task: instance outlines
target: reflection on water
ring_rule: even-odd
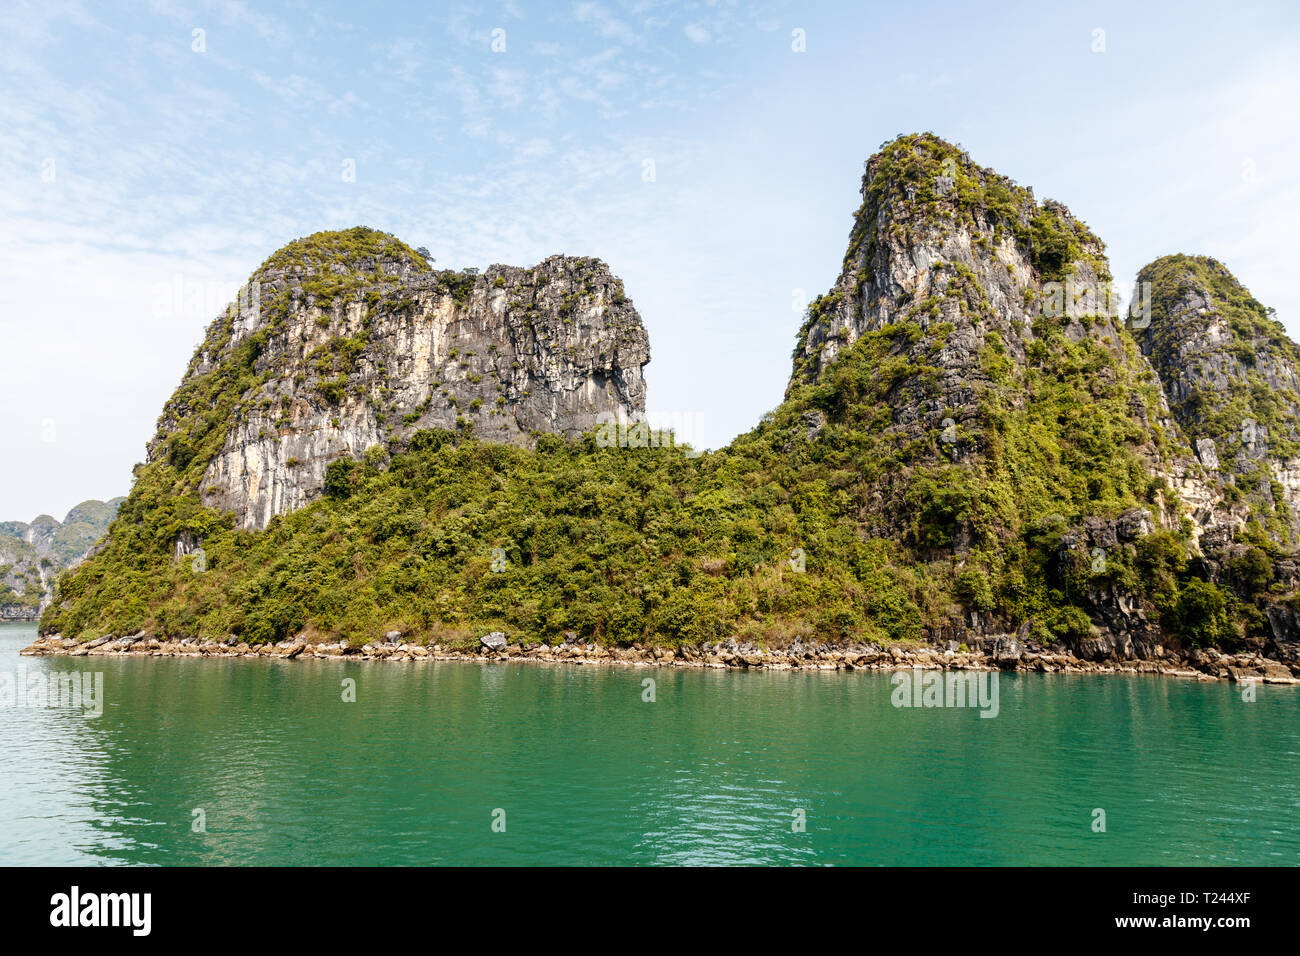
[[[1237,687],[1153,678],[1001,676],[999,717],[981,720],[974,709],[901,709],[891,706],[889,675],[505,665],[17,657],[35,628],[0,624],[0,672],[104,672],[106,703],[100,718],[58,709],[0,708],[0,864],[609,864],[1286,864],[1300,863],[1300,691],[1261,686],[1256,703],[1242,703]],[[1090,828],[1096,808],[1106,811],[1106,833]],[[344,680],[356,680],[356,703],[344,703]],[[656,680],[654,703],[642,700],[645,678]],[[193,832],[194,810],[204,810],[207,832]],[[504,811],[505,833],[491,830],[497,810]]]

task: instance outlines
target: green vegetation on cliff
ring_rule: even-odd
[[[326,499],[273,521],[265,532],[234,530],[229,516],[202,507],[194,494],[178,494],[172,465],[145,465],[101,555],[62,579],[58,605],[47,612],[41,630],[81,636],[149,630],[170,636],[277,641],[307,630],[369,641],[392,629],[441,641],[470,640],[493,628],[513,636],[554,641],[566,631],[609,643],[702,641],[731,635],[772,645],[799,636],[851,641],[919,639],[924,627],[947,622],[962,606],[1037,625],[1037,637],[1070,636],[1088,621],[1052,564],[1060,534],[1083,517],[1151,504],[1156,491],[1139,464],[1121,409],[1122,388],[1080,402],[1090,349],[1049,334],[1026,383],[1038,400],[1019,411],[1002,407],[992,386],[979,435],[959,429],[957,442],[987,442],[987,454],[956,462],[938,432],[913,440],[890,432],[880,398],[905,381],[924,389],[927,353],[943,346],[943,329],[928,337],[903,323],[861,338],[815,384],[799,386],[782,406],[726,450],[691,458],[679,447],[602,447],[595,434],[572,443],[544,435],[532,451],[431,430],[417,434],[405,450],[372,449],[361,462],[338,461],[327,474]],[[203,539],[204,571],[173,558],[173,544],[183,532]],[[1174,593],[1188,578],[1185,552],[1178,540]],[[896,513],[875,503],[884,488],[901,507]],[[1128,573],[1117,560],[1107,574]]]
[[[235,531],[228,518],[146,481],[138,482],[101,556],[63,582],[59,607],[48,614],[42,627],[76,635],[149,629],[175,636],[238,634],[251,641],[278,640],[307,628],[367,641],[392,628],[449,639],[477,636],[486,628],[553,640],[568,629],[603,641],[697,641],[737,632],[765,641],[804,636],[919,637],[925,578],[894,562],[903,556],[884,541],[863,541],[839,519],[846,499],[832,481],[782,483],[756,467],[758,455],[732,451],[692,458],[676,447],[600,448],[593,435],[573,444],[545,435],[531,451],[432,431],[419,433],[407,451],[390,456],[377,448],[360,463],[339,462],[327,477],[327,499],[274,521],[265,532]],[[206,570],[172,560],[172,544],[182,531],[202,536]],[[778,458],[775,426],[769,426],[763,454]]]
[[[393,235],[369,228],[359,226],[345,230],[322,231],[289,243],[268,257],[258,269],[258,274],[273,271],[301,269],[329,274],[345,274],[356,270],[359,263],[376,264],[382,260],[395,260],[405,263],[417,271],[431,271],[425,257]]]

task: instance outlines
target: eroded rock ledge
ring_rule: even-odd
[[[792,644],[788,648],[767,650],[732,640],[682,648],[643,647],[611,648],[581,640],[568,640],[556,645],[533,642],[501,644],[499,634],[481,638],[478,647],[414,644],[395,636],[382,642],[351,647],[347,642],[313,643],[300,639],[265,645],[193,640],[170,641],[139,635],[80,642],[57,635],[41,638],[19,653],[28,656],[71,656],[206,657],[236,659],[339,659],[400,662],[455,661],[503,662],[529,661],[553,663],[781,670],[895,670],[914,667],[951,670],[993,670],[1071,674],[1158,674],[1200,680],[1257,681],[1268,684],[1300,684],[1300,654],[1285,662],[1254,654],[1225,654],[1213,649],[1195,650],[1184,657],[1164,650],[1150,658],[1087,660],[1064,651],[1004,641],[984,650],[908,646]]]

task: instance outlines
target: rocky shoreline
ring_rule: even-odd
[[[42,637],[19,652],[26,656],[72,656],[203,657],[250,659],[338,659],[399,662],[450,661],[504,662],[525,661],[552,663],[784,670],[895,670],[914,667],[951,670],[993,670],[1069,674],[1155,674],[1198,680],[1258,681],[1269,684],[1300,684],[1300,661],[1286,663],[1256,654],[1225,654],[1214,649],[1196,650],[1184,657],[1165,652],[1146,659],[1083,660],[1064,651],[1026,647],[1011,641],[988,652],[957,647],[856,645],[843,647],[795,642],[786,648],[766,650],[732,640],[693,647],[608,647],[578,639],[552,645],[535,642],[510,643],[498,631],[481,639],[477,648],[409,643],[394,632],[380,642],[351,646],[347,642],[310,643],[302,638],[274,644],[252,645],[236,641],[163,640],[141,634],[118,638],[105,636],[85,643],[55,635]]]

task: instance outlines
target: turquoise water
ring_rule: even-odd
[[[1250,704],[1234,685],[1149,678],[1001,675],[998,717],[982,720],[975,709],[895,709],[889,675],[457,663],[433,664],[17,657],[35,626],[0,624],[0,672],[103,672],[106,704],[100,717],[69,709],[0,707],[0,864],[708,864],[1133,865],[1300,864],[1300,690],[1262,685]],[[1093,832],[1094,808],[1105,810],[1106,833]],[[356,681],[356,702],[342,701],[347,678]],[[643,701],[645,678],[655,679],[655,702]],[[193,832],[196,808],[205,811],[206,832]],[[795,833],[796,811],[803,811],[806,829]]]

